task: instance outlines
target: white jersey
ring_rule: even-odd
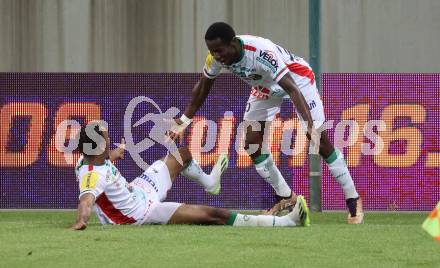
[[[269,97],[288,98],[288,94],[277,84],[286,73],[290,73],[293,79],[300,89],[316,82],[314,74],[308,63],[303,59],[294,55],[287,50],[277,45],[268,39],[260,37],[247,35],[236,36],[241,43],[243,53],[239,61],[229,66],[222,64],[214,59],[214,57],[209,53],[206,58],[203,73],[208,78],[213,79],[220,73],[222,68],[224,68],[239,76],[243,81],[252,86],[252,90],[251,94],[261,99],[268,99]]]
[[[87,193],[91,193],[95,198],[95,202],[94,209],[99,219],[102,224],[141,224],[148,210],[148,201],[146,192],[128,184],[126,180],[120,173],[116,167],[112,164],[110,160],[106,160],[104,164],[99,166],[93,165],[83,165],[83,158],[81,156],[75,169],[77,178],[79,183],[80,193],[79,197]]]

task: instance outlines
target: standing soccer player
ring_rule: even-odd
[[[251,144],[259,144],[258,150],[249,154],[259,175],[265,179],[275,190],[278,202],[268,213],[275,214],[286,208],[290,208],[297,196],[289,187],[263,143],[264,131],[268,122],[273,121],[279,111],[284,98],[290,98],[296,108],[297,115],[302,120],[302,125],[307,131],[307,137],[311,140],[311,134],[323,124],[325,120],[323,105],[316,86],[314,73],[305,60],[265,38],[247,35],[236,35],[232,27],[224,22],[217,22],[210,26],[205,35],[205,41],[209,51],[206,58],[202,76],[192,91],[192,99],[181,117],[175,120],[176,124],[172,129],[170,137],[174,139],[191,123],[191,119],[204,102],[218,74],[224,69],[228,70],[236,75],[252,87],[244,115],[244,120],[250,123],[246,131],[246,149]],[[325,160],[333,176],[341,186],[344,192],[347,206],[349,211],[348,223],[353,224],[363,223],[363,216],[362,203],[344,159],[342,152],[334,148],[327,135],[326,131],[322,131],[319,140],[319,153]]]

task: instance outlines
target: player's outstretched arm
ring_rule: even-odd
[[[194,87],[192,91],[192,95],[190,103],[187,106],[181,118],[175,118],[175,125],[173,125],[169,134],[169,137],[173,140],[182,135],[187,126],[192,122],[192,118],[203,104],[206,99],[215,80],[216,79],[210,79],[202,75],[201,77]]]
[[[95,198],[91,193],[87,193],[81,196],[77,211],[77,216],[76,223],[70,228],[73,230],[82,230],[86,229],[87,225],[91,212],[91,210],[95,200]]]
[[[216,79],[211,79],[207,78],[204,74],[201,77],[194,87],[192,91],[192,97],[190,103],[186,108],[184,112],[184,113],[188,118],[192,118],[199,109],[203,104],[208,95],[213,84],[215,80]]]
[[[308,134],[312,133],[313,127],[313,120],[306,101],[295,82],[289,74],[286,74],[279,82],[278,84],[282,87],[285,92],[288,93],[292,101],[304,120],[306,120],[308,124]]]

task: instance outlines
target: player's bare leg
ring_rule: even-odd
[[[169,154],[168,156],[161,159],[167,166],[170,173],[171,180],[173,183],[178,174],[180,174],[188,178],[197,182],[209,193],[215,195],[219,194],[221,187],[220,181],[222,173],[226,170],[228,163],[228,159],[226,155],[220,155],[217,162],[214,166],[210,174],[206,174],[200,166],[192,156],[188,148],[184,147],[178,149],[182,160],[181,164],[173,155]]]
[[[285,209],[291,209],[295,204],[297,197],[295,193],[290,188],[279,170],[276,166],[268,150],[264,152],[263,148],[265,148],[264,139],[265,127],[269,128],[264,120],[259,122],[252,122],[255,124],[260,124],[261,128],[255,131],[253,130],[252,126],[248,126],[246,133],[245,148],[250,156],[259,175],[265,179],[275,190],[278,202],[271,209],[267,211],[267,214],[274,215]],[[258,145],[258,149],[254,152],[252,152],[252,144]]]
[[[302,196],[298,196],[296,204],[290,213],[282,217],[265,215],[246,215],[233,213],[225,209],[199,205],[188,205],[184,204],[177,209],[169,220],[168,224],[194,224],[217,225],[248,226],[277,227],[302,226],[309,226],[310,224],[309,212],[305,200]]]
[[[333,144],[331,143],[325,130],[321,134],[319,152],[326,162],[332,175],[338,182],[341,186],[344,192],[345,197],[347,206],[349,211],[349,214],[347,219],[349,224],[359,224],[363,222],[363,216],[362,201],[359,195],[356,190],[355,186],[343,156],[342,152],[334,148]]]
[[[167,156],[160,159],[160,160],[164,161],[169,170],[171,181],[174,182],[176,178],[188,163],[192,160],[192,156],[190,152],[187,147],[183,147],[178,149],[178,153],[179,153],[182,160],[181,164],[172,154],[168,154]]]
[[[211,207],[202,205],[190,205],[184,204],[179,207],[170,219],[169,224],[195,224],[218,225],[225,225],[230,216],[230,212],[226,209],[216,208]]]

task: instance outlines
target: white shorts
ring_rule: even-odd
[[[280,108],[284,98],[270,97],[267,99],[260,99],[255,96],[251,95],[248,100],[244,116],[244,121],[272,121],[275,119],[276,115],[280,113]],[[300,90],[304,97],[309,107],[309,109],[313,119],[315,128],[318,128],[324,123],[325,119],[323,104],[318,91],[316,87],[316,83],[312,84],[308,84],[308,86],[302,87]],[[301,122],[302,126],[306,131],[307,127],[307,124],[302,118],[298,111],[296,110],[297,115]]]
[[[173,202],[162,202],[167,197],[167,192],[171,189],[172,183],[168,168],[162,160],[156,160],[147,170],[129,184],[132,186],[141,189],[145,194],[148,201],[146,202],[147,210],[141,224],[166,224],[175,212],[182,204]]]

